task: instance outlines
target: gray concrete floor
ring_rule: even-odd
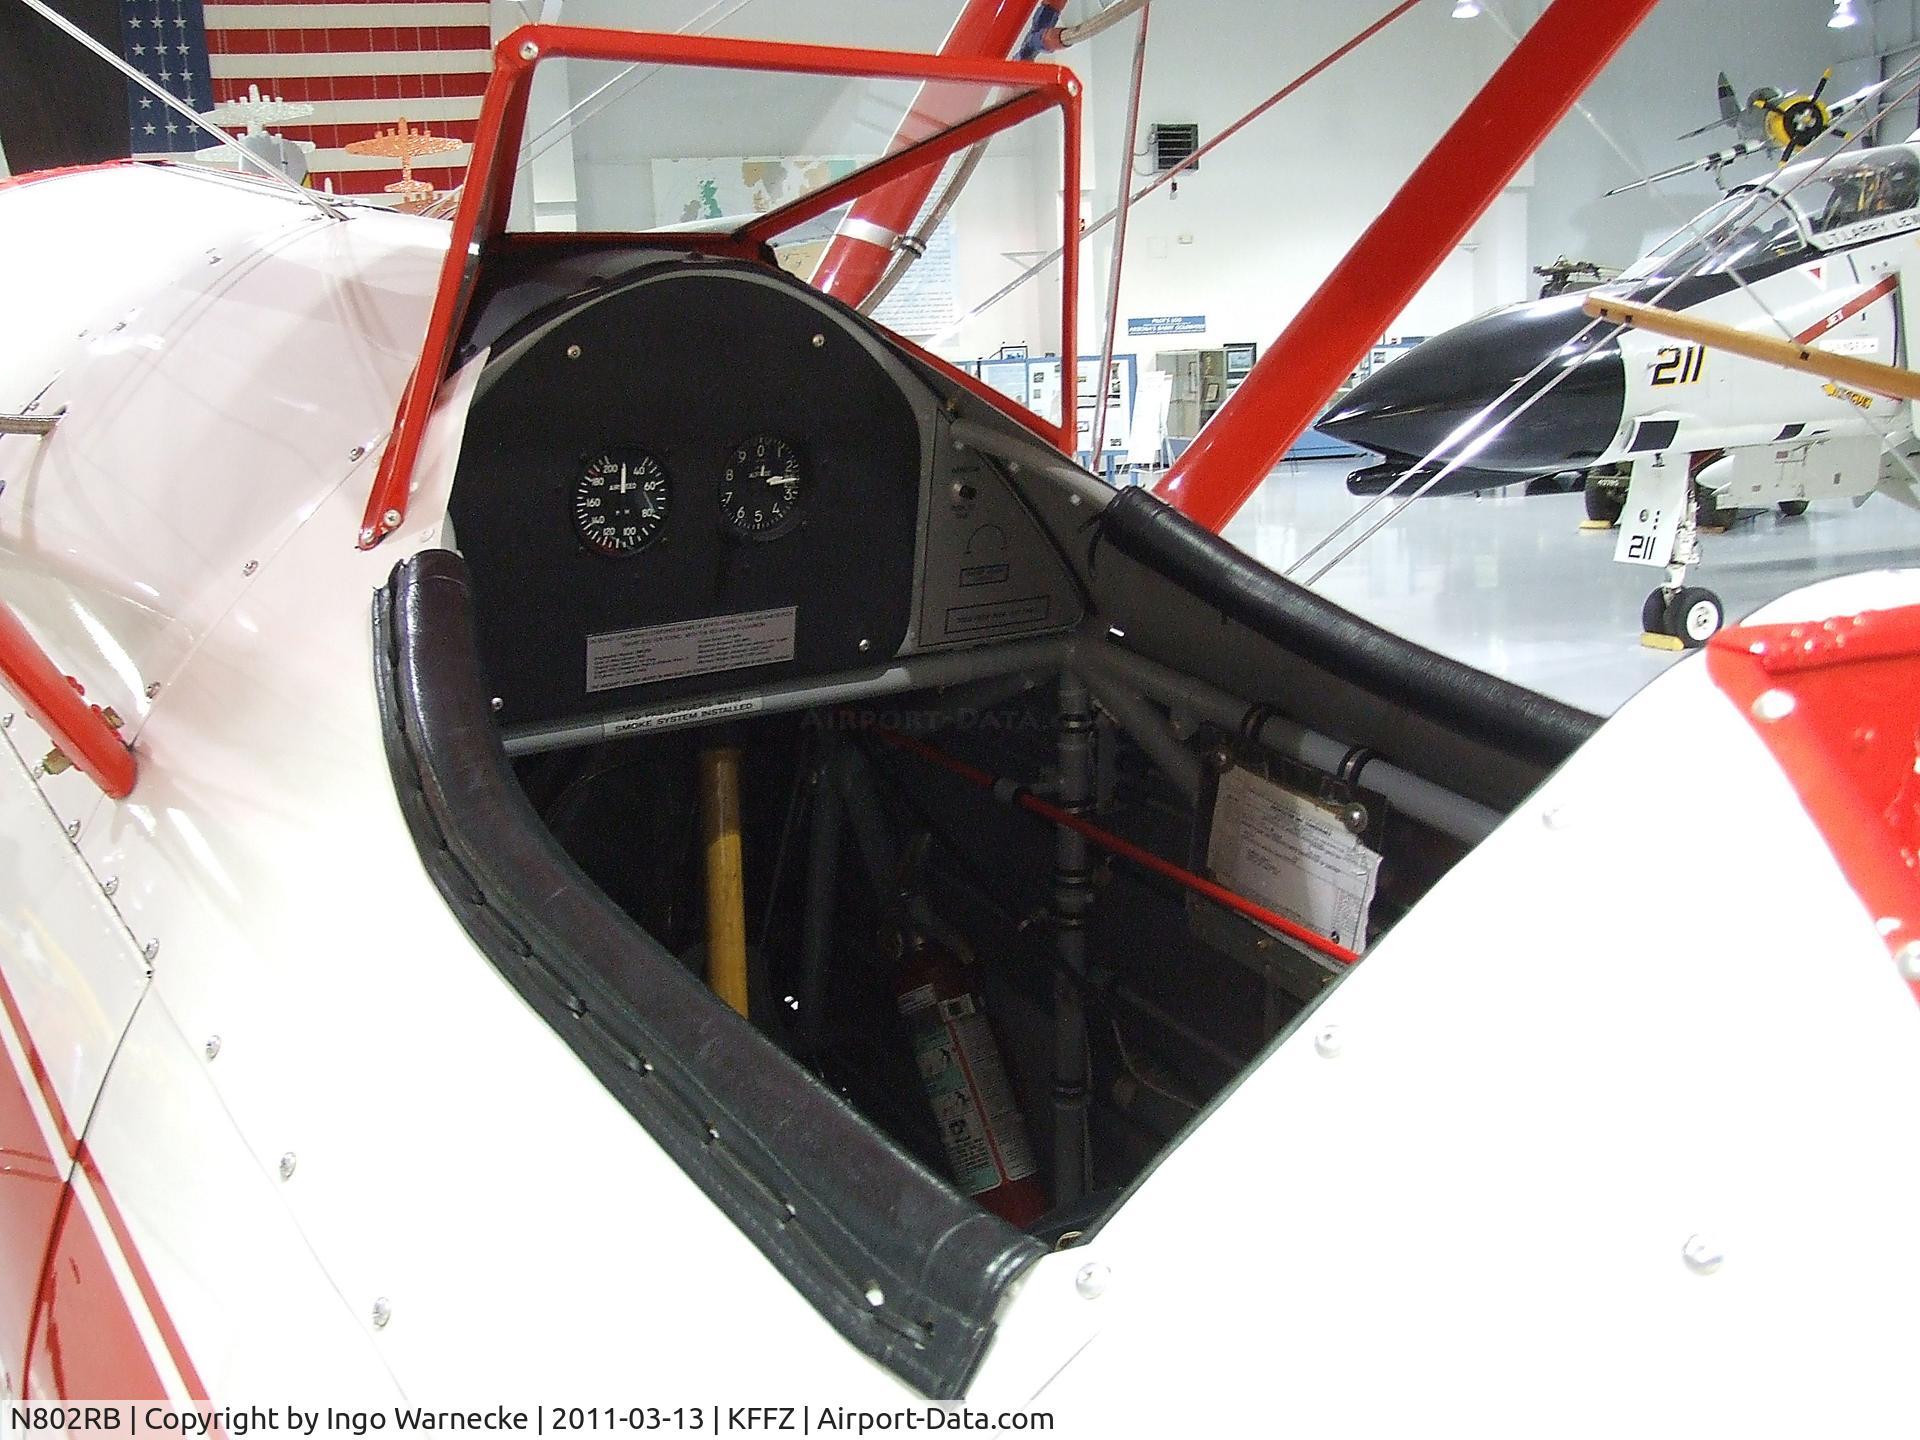
[[[1315,587],[1328,598],[1423,645],[1595,712],[1608,713],[1679,657],[1638,644],[1640,603],[1662,572],[1611,562],[1615,532],[1580,531],[1583,507],[1580,495],[1525,496],[1516,488],[1494,494],[1421,500],[1331,571]],[[1857,509],[1844,502],[1817,504],[1798,520],[1763,514],[1703,539],[1704,562],[1690,578],[1721,595],[1731,623],[1784,592],[1838,573],[1920,564],[1920,515],[1878,494]],[[1365,502],[1343,487],[1354,461],[1308,461],[1281,465],[1223,532],[1228,540],[1280,571]],[[1383,504],[1293,578],[1302,579],[1386,510]]]

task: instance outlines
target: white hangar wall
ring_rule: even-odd
[[[1453,21],[1450,0],[1430,0],[1206,158],[1199,173],[1144,200],[1132,215],[1120,316],[1205,314],[1204,334],[1120,342],[1123,352],[1274,338],[1464,106],[1548,0],[1493,0],[1477,20]],[[1713,117],[1715,74],[1725,68],[1743,95],[1756,85],[1805,86],[1833,63],[1835,95],[1879,76],[1874,52],[1918,37],[1913,0],[1874,0],[1854,30],[1828,30],[1823,0],[1740,0],[1736,25],[1724,0],[1664,0],[1582,102],[1592,118],[1571,113],[1388,333],[1426,334],[1535,291],[1530,267],[1562,254],[1619,266],[1713,198],[1712,182],[1692,176],[1652,192],[1602,200],[1603,191],[1639,174],[1703,154],[1723,133],[1684,142],[1675,137]],[[1296,0],[1187,0],[1155,7],[1141,115],[1142,140],[1153,121],[1194,121],[1207,139],[1387,8],[1387,0],[1355,7]],[[586,0],[564,0],[564,21],[912,49],[937,48],[960,0]],[[602,124],[545,153],[535,168],[539,223],[586,229],[652,221],[644,142]],[[1020,268],[1011,255],[1052,245],[1007,198],[1028,190],[1040,158],[1016,153],[988,164],[956,214],[957,268],[967,289]],[[1083,213],[1096,216],[1113,205],[1134,29],[1128,21],[1064,57],[1087,83]],[[988,353],[1005,341],[1050,346],[1059,292],[1057,268],[951,338],[948,353]],[[1081,349],[1097,350],[1107,289],[1110,231],[1084,246]],[[700,127],[709,155],[754,153],[753,116],[687,113],[680,123]],[[554,69],[537,94],[531,120],[536,131],[604,79]],[[524,22],[538,5],[494,0],[496,31]],[[1764,173],[1765,161],[1749,158],[1733,179]]]
[[[1820,0],[1662,0],[1582,101],[1599,126],[1575,112],[1554,131],[1535,159],[1529,264],[1542,264],[1561,254],[1621,266],[1712,202],[1718,192],[1706,174],[1689,175],[1623,196],[1604,198],[1604,191],[1644,175],[1698,158],[1734,142],[1725,129],[1684,141],[1676,137],[1716,118],[1716,74],[1726,71],[1741,101],[1762,84],[1790,91],[1810,89],[1830,64],[1836,72],[1827,97],[1843,96],[1880,77],[1871,59],[1871,23],[1836,32],[1825,25],[1832,7]],[[1767,156],[1751,156],[1726,170],[1729,185],[1760,178],[1773,167]],[[1500,0],[1516,28],[1529,24],[1545,7],[1544,0]]]

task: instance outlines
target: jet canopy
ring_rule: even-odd
[[[1894,228],[1920,224],[1920,156],[1906,146],[1880,148],[1842,159],[1809,162],[1785,168],[1767,183],[1739,187],[1708,208],[1624,273],[1622,279],[1670,278],[1682,275],[1739,272],[1751,278],[1812,259],[1816,252],[1854,241],[1853,227],[1881,219]]]

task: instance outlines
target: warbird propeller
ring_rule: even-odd
[[[1610,197],[1705,169],[1721,185],[1721,172],[1729,165],[1751,154],[1777,153],[1783,166],[1835,126],[1835,122],[1886,88],[1886,82],[1875,83],[1830,104],[1822,101],[1833,74],[1829,67],[1810,92],[1785,95],[1773,87],[1761,87],[1752,92],[1745,107],[1735,105],[1733,87],[1723,71],[1719,78],[1718,97],[1722,110],[1721,119],[1680,137],[1687,140],[1725,126],[1740,136],[1737,144],[1606,191]]]

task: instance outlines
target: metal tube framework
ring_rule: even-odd
[[[812,276],[812,283],[823,292],[859,309],[882,279],[893,258],[898,239],[908,231],[940,176],[936,166],[922,169],[862,198],[841,224]],[[941,46],[941,56],[958,59],[1005,59],[1019,41],[1034,10],[1033,0],[968,0]],[[923,89],[898,126],[891,149],[902,149],[925,134],[929,124],[945,127],[964,117],[969,96]]]
[[[1070,72],[1058,66],[703,36],[606,31],[554,25],[520,27],[500,42],[476,129],[467,182],[462,191],[418,363],[403,393],[359,530],[358,546],[368,550],[402,524],[423,435],[455,348],[483,251],[505,231],[533,70],[540,61],[560,58],[623,61],[853,78],[926,80],[1005,90],[1012,99],[892,154],[751,223],[730,238],[744,248],[871,190],[925,169],[936,173],[946,157],[1048,108],[1061,110],[1063,137],[1063,234],[1077,240],[1081,86]],[[1062,299],[1063,335],[1077,333],[1077,244],[1069,244]],[[1064,450],[1071,450],[1076,402],[1073,366],[1062,375],[1063,423],[1048,434]]]
[[[10,608],[0,601],[0,680],[13,692],[28,715],[46,731],[58,749],[111,798],[125,798],[135,785],[137,770],[134,754],[97,710],[87,704],[77,684],[57,668]]]

